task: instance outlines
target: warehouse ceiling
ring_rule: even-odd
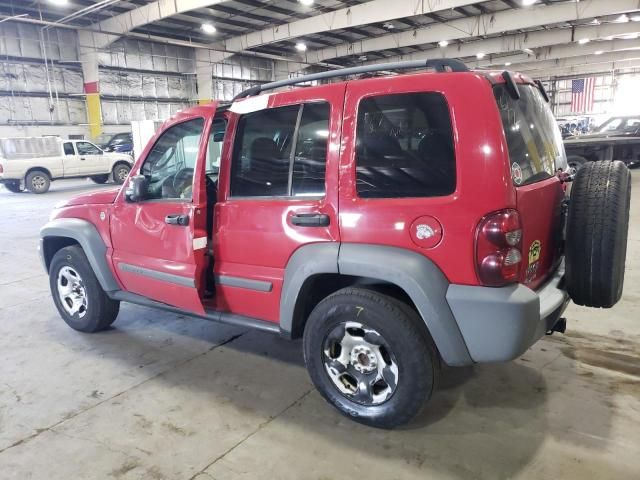
[[[110,39],[125,35],[146,36],[203,45],[229,53],[247,52],[311,64],[351,66],[364,63],[445,56],[460,58],[477,66],[518,63],[530,64],[538,59],[548,62],[582,55],[587,63],[627,62],[620,65],[633,64],[640,55],[640,3],[636,0],[496,0],[479,2],[455,0],[213,0],[100,0],[68,0],[65,6],[55,5],[66,0],[0,0],[0,16],[21,16],[20,20],[39,20],[114,34]],[[557,47],[575,42],[570,51]],[[554,66],[542,61],[540,69]]]

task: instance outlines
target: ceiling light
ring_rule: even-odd
[[[624,23],[629,22],[629,18],[626,14],[622,14],[614,20],[614,22],[619,23]]]
[[[600,55],[604,52],[601,50],[597,50],[599,51],[595,51],[594,54],[596,55]]]
[[[600,25],[601,22],[600,21],[598,18],[594,18],[591,22],[589,22],[590,24],[595,25]]]
[[[445,40],[441,40],[438,44],[440,47],[446,47],[449,43],[449,42]]]
[[[296,42],[295,49],[298,51],[303,52],[307,50],[307,48],[306,44],[302,42],[298,42],[297,44]]]
[[[578,42],[580,44],[585,44],[589,42],[591,40],[587,38],[581,38],[583,39],[579,39]]]
[[[305,6],[309,6],[313,5],[314,1],[315,0],[298,0],[299,2],[300,3]]]
[[[201,28],[204,33],[211,35],[215,33],[217,31],[216,30],[215,26],[209,23],[206,23],[202,24]]]
[[[525,6],[529,6],[534,4],[538,0],[522,0],[522,5]]]
[[[476,54],[476,58],[479,59],[481,59],[485,57],[485,53],[480,52]]]
[[[392,23],[388,22],[387,22],[383,24],[383,28],[390,30],[394,29],[395,27]]]
[[[631,20],[635,22],[636,22],[640,21],[640,15],[634,15],[630,17]]]
[[[49,0],[49,2],[55,5],[62,6],[63,6],[68,4],[68,0]]]
[[[620,38],[625,39],[635,39],[639,37],[639,35],[636,31],[635,33],[632,33],[623,35],[622,34]]]
[[[358,59],[361,61],[365,61],[369,58],[365,55],[360,55]]]
[[[513,63],[511,62],[507,62],[503,65],[508,66],[509,66]]]

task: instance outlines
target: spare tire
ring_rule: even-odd
[[[612,307],[621,297],[624,277],[629,217],[631,182],[630,172],[622,161],[598,161],[586,163],[578,172],[572,186],[567,220],[566,239],[566,286],[571,299],[578,305],[607,308]]]

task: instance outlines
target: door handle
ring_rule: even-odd
[[[83,161],[87,159],[86,158],[81,156],[80,159],[81,160]]]
[[[165,223],[170,224],[168,225],[188,226],[189,222],[189,217],[188,215],[178,214],[170,214],[165,217]]]
[[[329,215],[316,213],[304,213],[302,214],[296,214],[291,217],[291,223],[296,226],[313,227],[325,227],[330,225],[330,219]]]

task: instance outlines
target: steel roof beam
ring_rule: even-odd
[[[397,33],[312,51],[307,51],[305,60],[314,63],[349,55],[360,55],[368,52],[421,44],[436,43],[442,40],[452,41],[482,36],[503,34],[510,31],[585,19],[606,15],[635,11],[639,8],[638,0],[584,0],[578,3],[572,2],[534,6],[526,9],[508,10],[467,18],[462,18],[426,26],[424,28]]]
[[[593,42],[583,45],[578,45],[577,40],[583,38],[592,40],[640,33],[640,22],[628,22],[626,23],[615,23],[581,27],[546,30],[504,35],[487,39],[467,42],[463,44],[451,44],[444,48],[433,48],[423,51],[389,58],[384,61],[398,61],[440,58],[459,58],[472,57],[479,53],[483,53],[487,56],[481,61],[470,65],[487,66],[509,61],[506,57],[494,58],[490,56],[496,54],[513,53],[519,60],[524,59],[521,55],[524,49],[531,49],[548,48],[541,58],[545,60],[553,58],[554,50],[562,48],[572,48],[577,50],[589,48],[597,43]]]
[[[282,25],[275,26],[255,32],[227,39],[217,45],[228,51],[240,51],[271,43],[302,37],[309,34],[349,28],[377,23],[382,23],[394,20],[421,15],[425,15],[444,10],[471,5],[478,2],[471,0],[441,0],[437,2],[425,2],[421,0],[373,0],[368,2],[298,20]]]

